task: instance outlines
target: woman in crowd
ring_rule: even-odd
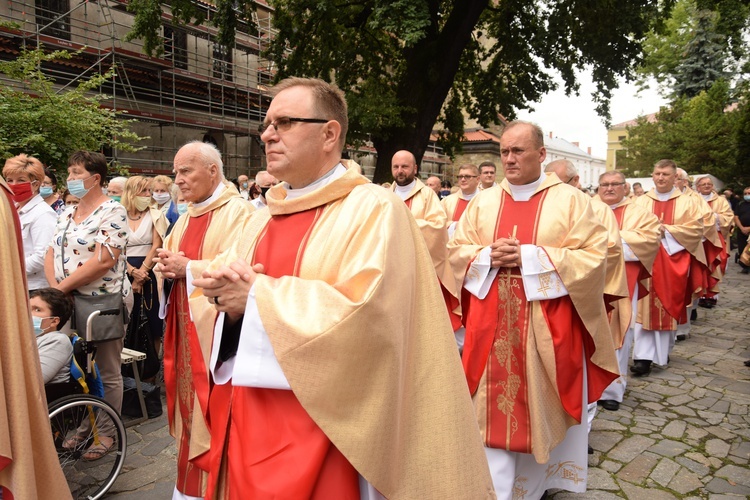
[[[71,194],[67,188],[63,193],[62,198],[64,201],[66,207],[75,206],[77,206],[80,200],[79,198]]]
[[[177,212],[172,193],[173,183],[172,179],[164,175],[159,175],[154,177],[152,187],[153,197],[159,209],[166,217],[169,224],[175,222],[179,216]]]
[[[163,322],[159,317],[159,303],[156,277],[153,271],[154,264],[153,260],[157,250],[162,244],[168,225],[165,215],[157,208],[151,205],[152,195],[151,191],[152,179],[140,176],[133,176],[127,180],[121,202],[126,209],[130,234],[126,248],[128,275],[131,281],[134,294],[134,302],[131,318],[131,328],[140,326],[141,308],[148,320],[148,339],[149,345],[145,348],[139,344],[140,338],[126,339],[127,346],[145,352],[150,359],[145,360],[144,371],[141,375],[144,379],[151,379],[159,369],[159,361],[156,355],[159,351],[163,334]]]
[[[115,201],[120,202],[125,185],[128,179],[124,177],[113,177],[107,184],[106,191],[106,195]]]
[[[44,169],[45,176],[40,188],[40,194],[47,204],[59,215],[65,208],[65,203],[61,196],[57,193],[57,178],[54,172],[48,168]]]
[[[41,184],[45,177],[43,164],[35,158],[22,154],[6,160],[2,173],[14,193],[13,198],[16,204],[21,225],[28,289],[32,290],[49,286],[44,271],[45,255],[53,235],[57,218],[57,214],[43,199],[39,194]]]
[[[53,240],[45,259],[45,273],[50,285],[68,294],[96,295],[122,293],[128,309],[132,309],[132,297],[130,281],[123,279],[126,268],[124,251],[129,237],[126,210],[122,205],[103,194],[102,187],[107,174],[107,163],[103,154],[95,152],[79,151],[72,154],[69,160],[67,185],[69,192],[81,200],[77,206],[68,207],[58,219]],[[97,360],[104,388],[104,398],[119,412],[121,408],[123,391],[120,357],[125,329],[123,324],[121,336],[118,332],[111,332],[117,339],[99,343],[97,347]],[[113,445],[113,428],[100,429],[100,442],[91,446],[83,456],[84,460],[95,460],[105,455]],[[89,434],[81,432],[63,445],[71,448],[77,446]]]

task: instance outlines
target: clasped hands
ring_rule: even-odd
[[[521,249],[519,240],[512,238],[500,238],[490,245],[490,250],[491,267],[496,268],[517,268],[521,267]]]
[[[215,306],[218,311],[226,313],[228,321],[233,324],[244,314],[247,302],[248,294],[258,275],[264,273],[264,268],[262,264],[256,264],[252,266],[244,260],[236,260],[227,266],[223,266],[211,271],[204,271],[201,278],[193,280],[193,285],[203,289],[203,293]]]

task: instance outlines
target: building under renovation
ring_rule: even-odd
[[[274,76],[273,64],[262,57],[262,52],[275,34],[271,24],[273,9],[263,0],[256,0],[253,18],[257,31],[247,23],[238,22],[235,47],[229,48],[217,43],[217,31],[210,23],[216,9],[210,2],[196,1],[208,20],[201,25],[176,26],[167,5],[163,4],[161,33],[164,53],[157,57],[145,55],[141,40],[125,41],[135,18],[127,9],[128,0],[11,0],[0,3],[0,15],[7,25],[0,27],[0,59],[14,59],[23,47],[32,48],[41,45],[47,50],[79,51],[73,59],[44,64],[43,71],[55,79],[57,88],[61,89],[97,72],[102,74],[114,66],[117,76],[100,90],[112,98],[103,103],[137,120],[131,128],[139,135],[149,138],[139,144],[143,149],[135,153],[114,150],[105,152],[110,158],[130,167],[131,172],[148,174],[171,173],[172,160],[178,148],[190,140],[203,140],[215,143],[223,153],[226,177],[235,177],[241,173],[253,174],[264,167],[263,147],[257,130],[270,100],[266,91]],[[432,140],[422,164],[421,173],[443,175],[445,164],[450,162]],[[372,174],[376,159],[374,149],[366,146],[348,154],[362,165],[365,174]],[[0,83],[23,88],[23,83],[4,79]]]

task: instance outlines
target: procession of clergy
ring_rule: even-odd
[[[541,170],[546,155],[541,128],[528,122],[510,122],[500,138],[504,181],[494,184],[494,164],[460,166],[458,192],[442,200],[420,180],[414,155],[403,150],[393,155],[391,192],[367,181],[349,161],[340,159],[347,131],[346,102],[338,89],[321,81],[291,78],[277,85],[261,132],[269,173],[282,182],[265,193],[267,207],[254,211],[223,178],[222,165],[205,161],[204,144],[188,143],[174,158],[176,181],[190,205],[159,253],[159,271],[174,283],[166,310],[165,371],[170,427],[178,442],[178,478],[173,498],[542,498],[549,488],[586,491],[587,435],[597,404],[614,411],[623,399],[632,344],[634,376],[648,376],[653,364],[665,367],[678,332],[688,334],[691,308],[699,297],[715,299],[727,256],[726,237],[733,215],[725,199],[704,188],[699,195],[683,185],[687,176],[670,160],[657,161],[653,173],[655,189],[637,198],[626,197],[625,179],[620,172],[605,172],[593,199],[576,188],[577,174],[571,163],[557,160]]]
[[[189,205],[160,250],[157,269],[174,283],[167,303],[164,364],[170,426],[178,447],[178,476],[173,498],[390,499],[540,499],[552,488],[586,491],[588,429],[598,402],[609,410],[617,410],[626,388],[629,352],[634,341],[633,375],[648,376],[653,364],[665,367],[678,330],[689,327],[689,309],[699,297],[715,298],[726,257],[726,236],[732,213],[723,197],[682,188],[675,162],[662,159],[653,168],[654,190],[633,200],[625,195],[625,179],[620,172],[607,172],[600,177],[598,200],[576,190],[577,174],[570,164],[555,161],[542,171],[546,154],[541,128],[527,122],[509,122],[500,139],[504,180],[494,185],[494,165],[487,165],[488,187],[478,189],[480,170],[472,164],[459,167],[459,192],[442,200],[420,180],[413,154],[402,150],[392,157],[393,184],[389,190],[368,181],[351,162],[341,159],[348,125],[346,103],[340,90],[320,80],[292,78],[278,84],[261,130],[269,173],[282,182],[264,193],[267,206],[255,211],[223,177],[221,162],[199,142],[185,145],[174,158],[175,181]]]

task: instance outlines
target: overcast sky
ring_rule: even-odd
[[[552,131],[554,136],[573,142],[578,142],[581,149],[586,151],[589,145],[592,149],[592,155],[602,159],[606,158],[607,140],[607,131],[600,117],[596,114],[595,105],[591,98],[591,93],[595,87],[591,81],[590,74],[584,73],[579,75],[581,88],[578,96],[573,95],[566,97],[562,88],[545,96],[541,102],[534,105],[535,112],[525,110],[518,113],[518,118],[534,122],[541,126],[546,136]],[[653,90],[646,91],[636,95],[636,85],[622,82],[619,88],[614,91],[611,106],[612,124],[620,123],[642,115],[655,112],[667,102]]]

